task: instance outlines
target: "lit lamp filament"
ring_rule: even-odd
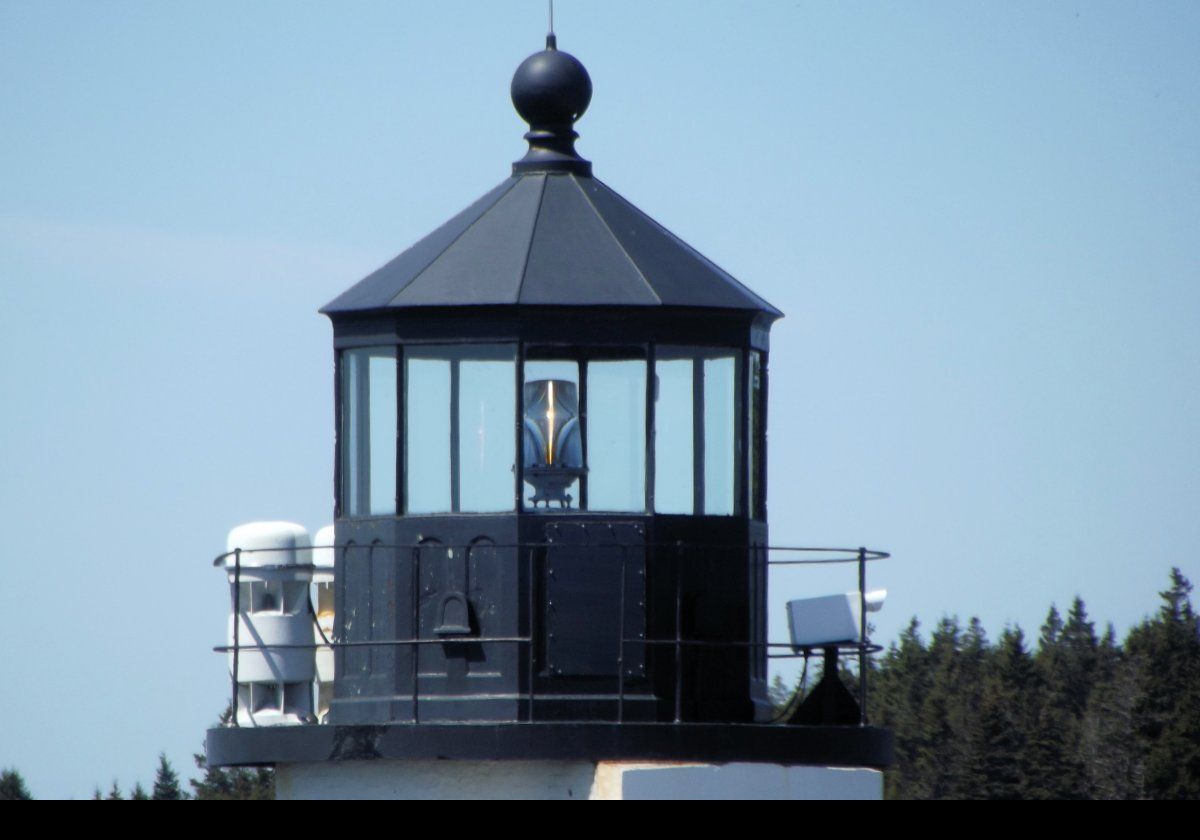
[[[547,464],[552,465],[554,461],[554,440],[556,413],[555,412],[555,403],[554,382],[552,379],[548,384],[548,396],[547,419],[548,436],[547,441]]]

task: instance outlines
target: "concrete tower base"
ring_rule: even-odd
[[[872,769],[788,766],[750,763],[710,764],[542,761],[399,761],[377,760],[277,764],[276,789],[278,799],[417,799],[440,800],[476,799],[679,800],[733,799],[798,800],[881,800],[883,773]]]

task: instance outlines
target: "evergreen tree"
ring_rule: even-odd
[[[782,714],[793,695],[793,691],[787,685],[779,674],[776,674],[771,682],[768,692],[768,699],[771,704],[776,715]]]
[[[124,798],[115,778],[109,792],[105,798],[108,801],[122,801]]]
[[[271,800],[275,799],[274,771],[270,768],[245,769],[241,768],[229,769],[214,768],[207,765],[206,754],[202,752],[194,755],[195,766],[204,773],[201,779],[190,779],[194,800]],[[226,725],[232,720],[232,707],[228,706],[222,714],[218,725]]]
[[[14,767],[0,771],[0,801],[27,801],[33,799],[21,774]]]
[[[242,768],[228,769],[207,767],[204,753],[194,755],[196,765],[204,774],[201,779],[190,779],[195,800],[271,800],[275,799],[274,772],[269,768],[246,769]]]
[[[1067,713],[1062,697],[1043,690],[1038,697],[1026,698],[1033,706],[1023,763],[1022,798],[1048,800],[1084,798],[1086,789],[1083,769],[1077,758],[1077,742],[1078,722]]]
[[[162,801],[177,801],[187,798],[180,787],[178,776],[163,752],[159,754],[159,765],[153,786],[152,799]]]
[[[1140,693],[1134,709],[1136,731],[1143,751],[1145,794],[1151,798],[1187,799],[1200,797],[1200,738],[1192,737],[1200,725],[1200,632],[1190,598],[1191,584],[1176,567],[1171,574],[1171,586],[1160,595],[1164,601],[1157,615],[1131,630],[1125,647],[1138,672]]]
[[[917,798],[920,785],[917,766],[918,757],[923,749],[918,732],[920,709],[927,690],[927,654],[920,636],[918,620],[913,618],[907,628],[902,632],[898,643],[893,643],[883,657],[875,680],[872,685],[871,705],[875,720],[879,725],[893,730],[896,738],[895,763],[885,775],[885,796],[895,799]]]
[[[137,801],[145,801],[150,800],[150,796],[145,790],[143,786],[138,782],[130,793],[130,800]]]
[[[958,794],[957,781],[961,774],[967,751],[961,737],[959,709],[962,686],[959,679],[961,646],[961,630],[957,618],[943,618],[931,635],[928,653],[928,686],[922,701],[917,722],[919,749],[916,761],[917,783],[913,792],[923,799],[937,799],[952,798]]]
[[[1122,658],[1113,630],[1110,625],[1098,648],[1097,667],[1097,685],[1090,698],[1081,726],[1080,757],[1085,769],[1085,794],[1092,799],[1134,799],[1143,797],[1143,773],[1140,748],[1134,722],[1134,707],[1138,697],[1137,669]]]
[[[1084,707],[1091,690],[1091,672],[1094,668],[1095,638],[1082,601],[1076,597],[1065,625],[1053,604],[1042,628],[1035,662],[1039,681],[1024,698],[1029,724],[1023,796],[1034,799],[1077,799],[1086,796],[1085,774],[1079,758],[1080,728]],[[1085,678],[1085,684],[1075,684]]]
[[[970,786],[968,770],[975,758],[973,752],[975,741],[974,735],[979,728],[983,688],[990,664],[992,653],[984,628],[977,617],[972,617],[962,637],[955,676],[955,703],[952,713],[952,724],[958,752],[954,768],[954,775],[947,787],[947,797],[957,799],[970,799],[975,795]]]
[[[1069,613],[1061,635],[1059,663],[1060,671],[1050,677],[1055,691],[1064,697],[1067,712],[1077,720],[1082,718],[1096,683],[1099,660],[1099,645],[1093,624],[1088,618],[1086,608],[1081,598],[1076,595]]]
[[[991,666],[980,693],[978,723],[971,737],[970,761],[965,773],[968,788],[975,799],[1017,799],[1025,793],[1028,734],[1029,726],[1027,698],[1036,688],[1036,673],[1025,644],[1023,634],[1019,627],[1005,630],[992,657]]]
[[[1052,603],[1047,618],[1042,627],[1039,642],[1039,651],[1056,650],[1063,628],[1063,623],[1056,606]]]

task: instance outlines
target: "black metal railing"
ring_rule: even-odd
[[[626,689],[626,649],[633,644],[647,650],[664,646],[673,649],[674,723],[683,723],[683,653],[690,649],[750,649],[771,659],[804,659],[806,673],[808,658],[819,652],[857,660],[860,724],[867,725],[868,658],[883,649],[869,640],[867,617],[867,564],[891,557],[887,552],[860,547],[851,548],[764,546],[727,546],[681,543],[593,544],[578,546],[553,542],[508,544],[418,545],[391,545],[378,542],[369,544],[233,550],[217,556],[212,563],[233,573],[233,599],[232,644],[213,647],[214,652],[231,654],[231,726],[238,726],[239,696],[239,653],[246,651],[295,650],[329,650],[388,647],[412,649],[412,724],[420,724],[420,692],[417,651],[421,646],[512,644],[523,648],[528,669],[527,690],[519,695],[525,706],[525,723],[535,723],[534,708],[539,699],[534,678],[538,637],[535,577],[540,550],[576,547],[617,549],[621,550],[617,638],[610,641],[617,649],[617,723],[625,723]],[[527,566],[527,633],[510,636],[422,636],[394,639],[331,639],[321,627],[310,595],[307,606],[313,625],[322,641],[302,644],[242,644],[239,615],[243,572],[329,574],[332,569],[310,563],[243,566],[243,556],[288,551],[300,554],[333,549],[342,564],[388,550],[410,552],[412,627],[420,633],[419,567],[421,551],[469,551],[483,546],[497,563],[511,558],[505,551],[524,555]],[[859,602],[859,643],[843,642],[797,646],[792,643],[737,639],[687,639],[683,632],[683,574],[689,549],[710,555],[715,551],[766,553],[763,585],[771,570],[785,567],[856,564]],[[626,637],[626,587],[630,551],[669,551],[682,561],[675,563],[673,638]],[[543,692],[540,700],[553,699],[554,692]],[[454,699],[469,700],[473,697],[465,694]]]

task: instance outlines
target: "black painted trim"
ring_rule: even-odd
[[[532,760],[749,762],[794,765],[887,768],[894,761],[894,736],[891,730],[875,727],[788,726],[760,724],[514,723],[506,724],[396,724],[373,726],[294,726],[209,729],[205,745],[210,766],[239,766],[351,760]]]

